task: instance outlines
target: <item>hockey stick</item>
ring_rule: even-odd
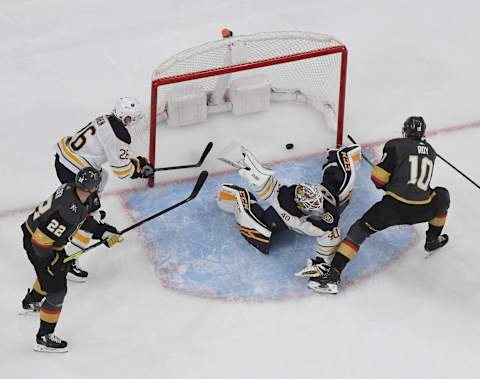
[[[208,176],[208,171],[202,171],[198,178],[192,191],[190,195],[185,199],[144,219],[118,232],[118,234],[121,235],[131,230],[140,226],[145,223],[162,215],[192,200],[197,196],[203,185]],[[64,264],[84,254],[88,251],[105,243],[107,240],[100,240],[94,244],[69,256],[63,260]]]
[[[363,153],[362,151],[362,154],[361,154],[364,160],[372,166],[372,167],[375,166]],[[348,138],[352,143],[357,144],[357,142],[349,135],[347,135]]]
[[[448,161],[443,157],[440,154],[436,153],[437,157],[439,158],[456,171],[466,179],[479,189],[480,189],[480,185],[475,182],[465,174]],[[362,157],[372,166],[374,166],[370,160],[364,156],[364,155],[362,152]],[[349,135],[346,136],[353,142],[351,143],[356,143],[353,138]]]
[[[439,158],[456,171],[469,181],[478,188],[480,189],[480,186],[461,171],[458,169],[448,161],[439,154],[437,152],[437,157]]]
[[[196,164],[185,165],[181,166],[160,167],[154,169],[154,172],[172,170],[190,168],[200,167],[211,150],[213,146],[213,142],[209,142],[203,152],[202,155],[199,160]]]

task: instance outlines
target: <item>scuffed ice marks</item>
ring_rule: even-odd
[[[165,286],[181,291],[201,296],[234,300],[271,300],[310,295],[310,291],[306,288],[306,280],[292,275],[305,266],[306,260],[314,254],[315,239],[311,237],[301,236],[291,232],[286,232],[274,239],[269,256],[259,253],[243,239],[239,233],[233,216],[220,210],[215,201],[218,186],[222,183],[232,183],[243,186],[247,185],[236,173],[209,177],[203,189],[195,200],[142,226],[142,236],[160,279]],[[344,272],[343,283],[346,284],[375,272],[406,250],[417,236],[411,227],[395,227],[373,236],[363,244],[360,252]],[[134,218],[143,218],[182,199],[191,192],[192,182],[164,186],[128,194],[128,206],[135,210]],[[370,182],[370,167],[364,162],[359,171],[356,186],[350,206],[343,213],[341,222],[342,236],[346,234],[348,227],[383,195]],[[288,184],[305,181],[319,182],[324,156],[274,165],[273,169],[283,183]]]

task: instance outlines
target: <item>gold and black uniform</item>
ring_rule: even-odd
[[[385,189],[385,194],[407,204],[426,204],[432,201],[433,196],[433,191],[430,187],[430,181],[432,177],[436,156],[436,152],[430,144],[423,139],[399,138],[388,141],[384,146],[382,159],[380,163],[373,168],[371,177],[377,188]]]
[[[97,193],[91,194],[86,203],[82,203],[78,197],[73,183],[67,183],[62,185],[46,200],[35,208],[34,212],[29,215],[27,219],[22,225],[24,236],[24,247],[31,262],[34,266],[39,281],[43,291],[56,291],[65,287],[66,265],[62,263],[66,255],[64,249],[70,238],[81,226],[94,232],[97,238],[101,228],[99,223],[88,215],[100,207],[100,202]]]
[[[352,224],[346,236],[337,247],[329,270],[322,277],[310,278],[309,287],[319,293],[337,293],[341,273],[348,263],[358,252],[362,243],[373,234],[395,225],[410,225],[419,223],[428,222],[428,228],[426,232],[425,250],[430,252],[444,246],[448,241],[448,234],[441,234],[450,204],[450,198],[449,191],[443,187],[431,188],[430,184],[437,154],[433,148],[425,139],[426,124],[422,116],[410,116],[404,123],[402,130],[403,138],[392,139],[385,144],[381,161],[372,170],[371,177],[376,187],[385,191],[383,198],[378,202],[372,205],[362,217]]]
[[[432,146],[422,138],[401,138],[388,141],[384,146],[382,160],[372,169],[371,178],[376,187],[385,191],[383,198],[372,206],[359,220],[352,225],[346,237],[338,247],[337,251],[349,259],[353,258],[359,250],[360,245],[369,235],[395,225],[411,225],[428,221],[427,239],[436,238],[440,233],[445,223],[450,202],[448,189],[441,187],[430,188],[430,183],[434,168],[436,153]]]

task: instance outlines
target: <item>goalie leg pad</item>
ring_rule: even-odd
[[[237,207],[237,193],[242,190],[245,191],[245,189],[241,187],[237,186],[233,184],[222,184],[219,188],[217,196],[217,204],[219,208],[228,213],[234,214]]]
[[[250,194],[245,189],[241,189],[236,193],[238,205],[235,210],[235,217],[241,234],[247,241],[261,252],[268,255],[271,236],[271,232],[265,224],[255,216],[251,208],[251,203]]]
[[[361,159],[361,146],[354,144],[339,149],[331,150],[329,153],[327,164],[323,168],[323,173],[324,179],[327,177],[333,177],[338,184],[338,193],[340,210],[342,210],[348,205],[354,185],[354,183],[358,166]]]

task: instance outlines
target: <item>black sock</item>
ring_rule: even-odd
[[[37,337],[40,337],[49,334],[53,333],[55,329],[56,325],[56,323],[48,323],[42,320],[40,322],[40,327],[37,334]]]
[[[441,233],[443,228],[443,226],[435,226],[431,224],[430,223],[428,229],[426,233],[426,237],[427,241],[431,241],[436,239]]]
[[[349,263],[350,259],[345,256],[344,255],[337,252],[337,254],[336,252],[332,261],[331,266],[335,268],[341,273],[347,264]]]

